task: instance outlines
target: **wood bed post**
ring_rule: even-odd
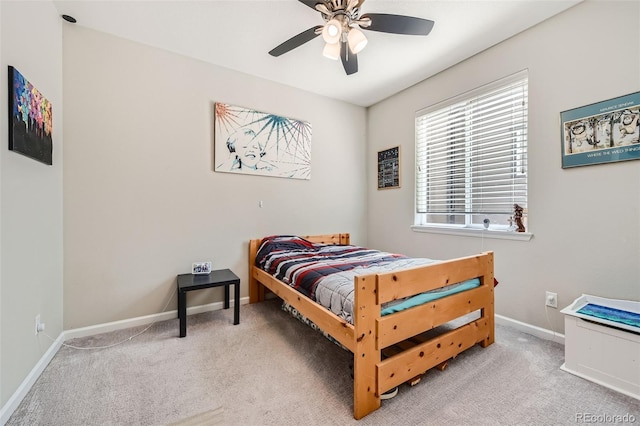
[[[261,285],[254,276],[253,272],[253,268],[260,240],[250,240],[249,245],[249,262],[248,266],[249,292],[249,296],[250,298],[249,303],[254,303],[264,301],[264,286]]]
[[[489,336],[479,344],[484,348],[494,343],[495,339],[494,308],[494,289],[495,285],[494,280],[494,252],[486,252],[484,258],[487,262],[484,266],[484,274],[482,278],[482,284],[489,287],[491,294],[490,303],[488,303],[482,308],[481,312],[482,316],[485,320],[489,330]]]
[[[379,408],[381,403],[378,393],[377,365],[380,361],[380,353],[377,349],[377,337],[376,322],[380,315],[380,307],[377,302],[377,278],[374,274],[366,276],[358,276],[354,278],[355,294],[354,319],[354,336],[355,340],[354,361],[354,419],[359,419]]]

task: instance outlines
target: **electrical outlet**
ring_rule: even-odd
[[[557,308],[558,304],[557,297],[557,293],[555,293],[547,291],[545,297],[545,306],[551,307],[553,308]]]

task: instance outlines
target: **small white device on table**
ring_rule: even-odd
[[[196,262],[192,263],[192,274],[207,274],[211,273],[212,262],[208,261],[206,262]]]

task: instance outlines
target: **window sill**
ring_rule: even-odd
[[[470,228],[450,227],[442,226],[412,225],[411,228],[414,232],[419,232],[441,234],[462,236],[510,240],[528,241],[533,237],[533,233],[523,232],[518,232],[498,230]]]

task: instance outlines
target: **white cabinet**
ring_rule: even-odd
[[[560,369],[633,397],[640,400],[640,327],[636,327],[626,324],[622,324],[579,313],[580,309],[589,303],[640,314],[640,302],[616,300],[587,295],[583,295],[571,305],[561,311],[565,316],[565,362]]]

